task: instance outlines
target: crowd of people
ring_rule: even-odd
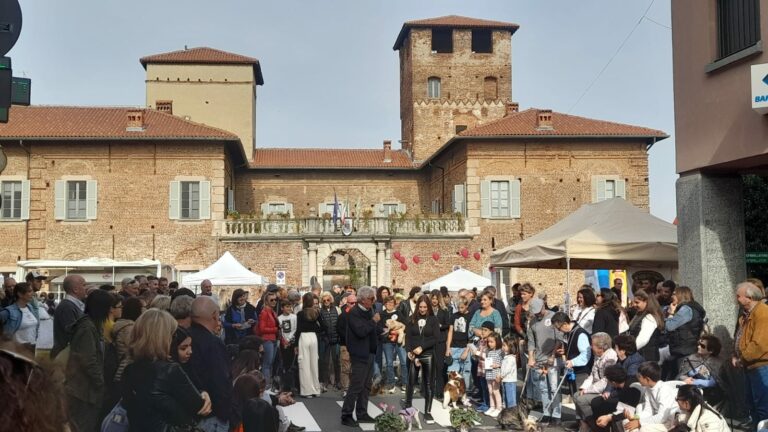
[[[750,280],[736,286],[735,297],[740,310],[731,359],[720,358],[727,346],[707,328],[706,310],[693,298],[692,290],[669,281],[633,286],[630,306],[621,306],[621,286],[596,291],[587,284],[577,291],[576,304],[552,308],[530,283],[514,284],[508,304],[498,298],[496,288],[424,291],[419,287],[410,288],[333,286],[329,292],[315,286],[303,293],[271,284],[255,294],[237,288],[222,306],[209,280],[202,283],[200,295],[162,278],[141,275],[123,280],[120,286],[87,287],[83,277],[71,273],[63,280],[64,298],[51,304],[39,292],[44,276],[32,271],[24,284],[5,278],[0,319],[5,341],[0,349],[0,375],[11,383],[0,396],[8,408],[0,416],[0,424],[7,415],[37,431],[61,430],[64,423],[74,432],[111,431],[240,431],[299,432],[305,428],[293,424],[283,410],[299,397],[310,399],[332,390],[344,397],[339,423],[348,427],[374,421],[367,412],[370,395],[402,393],[402,408],[411,408],[417,390],[425,401],[424,420],[433,425],[432,401],[447,402],[449,375],[461,377],[474,409],[492,418],[521,402],[543,413],[542,423],[561,426],[563,394],[572,399],[579,421],[562,427],[572,430],[668,430],[729,431],[722,413],[730,389],[723,377],[727,367],[744,373],[752,422],[768,418],[768,311],[761,281]],[[53,319],[52,365],[41,367],[34,357],[41,320]],[[30,401],[50,403],[51,414],[42,419],[23,411]]]

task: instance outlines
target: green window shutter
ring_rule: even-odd
[[[626,183],[624,179],[620,179],[615,181],[616,189],[616,196],[621,198],[626,199]]]
[[[175,220],[176,219],[180,219],[180,188],[181,182],[177,181],[170,181],[169,200],[169,219]]]
[[[481,218],[490,218],[491,212],[491,205],[490,200],[491,196],[490,191],[490,181],[481,181],[480,186],[481,212]]]
[[[200,219],[211,219],[211,181],[200,181]]]
[[[231,212],[236,210],[235,201],[235,193],[234,189],[230,188],[227,188],[227,210]]]
[[[30,180],[23,180],[21,183],[21,220],[28,220],[30,217],[30,211],[29,213],[30,205]]]
[[[54,188],[55,199],[54,208],[54,215],[56,220],[62,220],[66,219],[66,208],[67,186],[67,182],[63,180],[56,180]]]
[[[86,181],[86,219],[91,220],[95,220],[97,217],[97,205],[98,201],[97,190],[97,181],[93,180]]]
[[[509,197],[510,213],[511,218],[521,218],[521,183],[519,179],[514,179],[510,181]]]

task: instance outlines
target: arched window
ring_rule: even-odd
[[[484,82],[483,89],[484,99],[488,100],[493,99],[498,99],[498,83],[496,77],[489,76],[484,78]]]
[[[436,99],[440,98],[441,92],[441,79],[438,77],[428,77],[428,98]]]

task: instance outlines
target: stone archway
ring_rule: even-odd
[[[352,285],[356,287],[371,284],[371,261],[358,249],[353,248],[349,249],[335,249],[327,256],[323,262],[323,276],[322,284],[324,290],[328,290],[334,285]]]

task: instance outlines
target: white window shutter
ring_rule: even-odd
[[[234,189],[228,187],[227,192],[227,210],[231,212],[236,210],[235,201],[235,196]]]
[[[29,213],[30,205],[30,180],[22,180],[21,185],[21,220],[28,220],[30,217],[30,211]]]
[[[490,191],[490,181],[481,181],[480,188],[481,210],[481,218],[490,218],[491,212],[491,205],[490,200],[491,196]]]
[[[595,203],[605,200],[605,178],[602,176],[592,176],[592,202]]]
[[[63,180],[56,180],[54,187],[55,200],[54,207],[54,215],[56,220],[62,220],[66,219],[66,209],[67,187],[67,182]]]
[[[291,203],[286,203],[285,207],[286,209],[286,213],[288,213],[292,219],[293,217],[293,204]]]
[[[620,197],[624,199],[626,199],[626,183],[624,179],[618,179],[615,181],[616,189],[616,194],[615,192],[616,197]]]
[[[262,217],[267,217],[269,214],[269,203],[267,202],[265,202],[261,204],[261,209]]]
[[[180,198],[181,192],[180,188],[181,182],[177,181],[170,181],[169,200],[169,219],[180,219]]]
[[[86,219],[91,220],[95,220],[97,217],[97,205],[98,201],[97,190],[97,181],[93,180],[86,181]]]
[[[402,214],[406,213],[406,205],[401,203],[399,205],[398,203],[397,209],[398,213]]]
[[[383,203],[377,205],[377,217],[385,217],[389,215],[385,214],[385,208]]]
[[[511,218],[521,218],[521,183],[519,179],[514,179],[510,181],[509,195],[510,215]]]
[[[211,219],[211,181],[200,181],[200,219]]]
[[[453,203],[453,212],[458,213],[465,214],[465,184],[458,184],[454,186],[452,199]]]
[[[328,212],[327,211],[326,208],[327,204],[324,202],[322,202],[318,204],[317,212],[317,216],[320,217],[322,217],[324,213]]]

